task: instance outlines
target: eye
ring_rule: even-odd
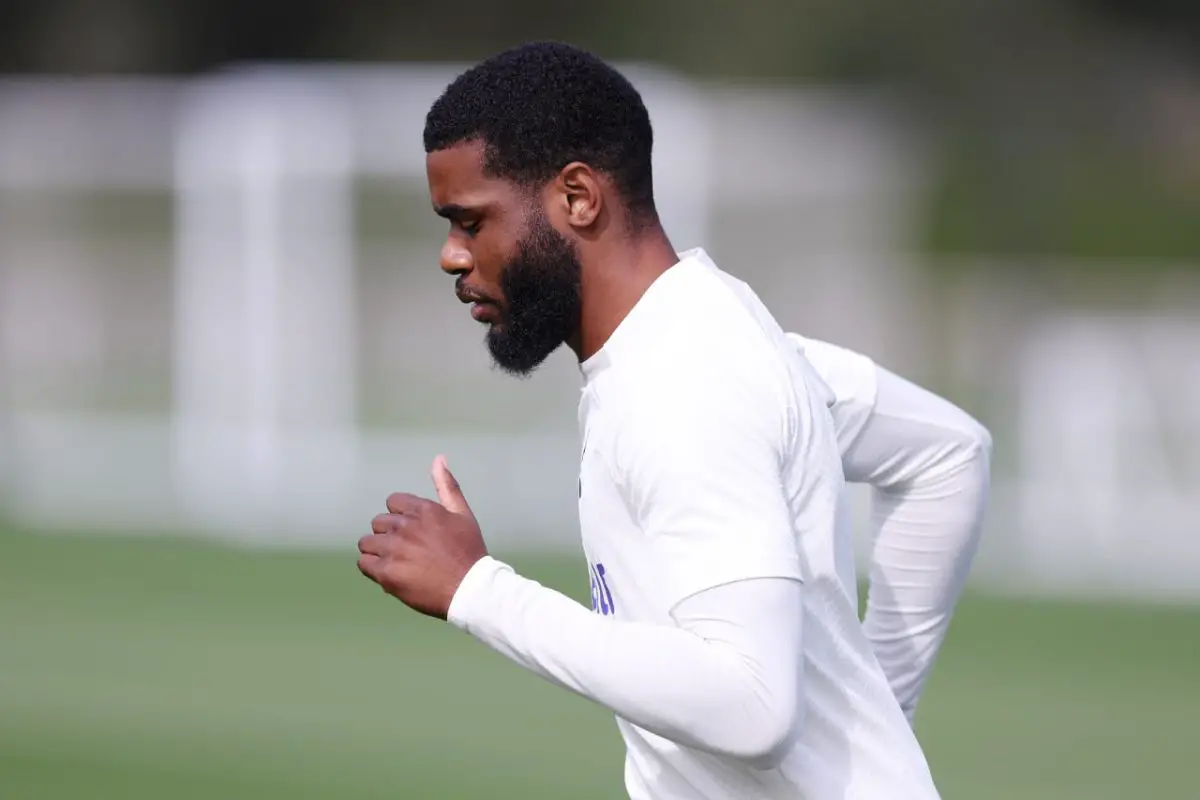
[[[479,231],[482,225],[482,221],[477,219],[473,219],[468,221],[463,221],[461,220],[457,222],[457,227],[462,231],[469,236],[475,236]]]

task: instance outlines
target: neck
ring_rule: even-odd
[[[599,248],[583,263],[581,292],[582,304],[579,329],[568,343],[581,363],[599,351],[653,283],[678,261],[678,255],[660,226],[656,225],[640,234]]]

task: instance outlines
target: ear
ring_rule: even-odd
[[[596,172],[586,164],[579,162],[572,162],[561,170],[555,182],[555,186],[565,207],[565,221],[574,229],[586,229],[594,225],[602,213],[604,201],[603,184]]]

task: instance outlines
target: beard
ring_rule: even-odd
[[[550,225],[544,214],[540,210],[535,213],[529,232],[518,244],[518,252],[505,267],[499,281],[505,301],[500,322],[491,326],[486,336],[486,344],[497,366],[513,376],[527,377],[575,332],[579,324],[581,309],[581,265],[573,244]]]

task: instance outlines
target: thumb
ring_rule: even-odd
[[[436,489],[439,501],[445,508],[451,512],[474,518],[473,514],[462,492],[460,485],[449,469],[445,456],[439,455],[434,460],[431,471],[431,475]]]

